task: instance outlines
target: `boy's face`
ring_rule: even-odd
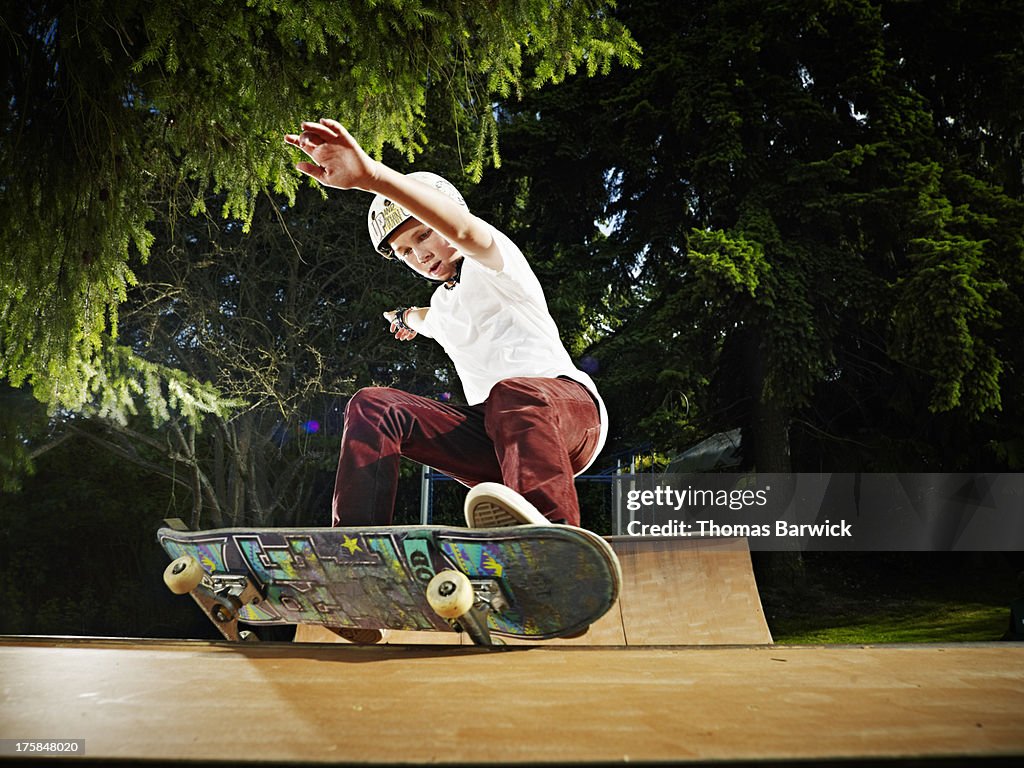
[[[396,230],[389,239],[389,243],[396,257],[403,261],[419,274],[432,280],[447,281],[456,275],[456,263],[462,256],[436,231],[415,219],[411,219]]]

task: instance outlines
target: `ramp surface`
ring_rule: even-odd
[[[749,550],[745,539],[701,539],[613,537],[612,543],[622,565],[624,584],[620,601],[621,621],[627,645],[728,645],[771,644],[772,638],[766,622],[753,572]]]
[[[621,563],[623,583],[618,603],[582,637],[541,642],[523,641],[538,645],[642,646],[649,645],[744,645],[771,644],[772,638],[766,622],[753,573],[749,550],[745,539],[647,538],[622,536],[609,539]],[[385,642],[393,644],[470,644],[468,637],[452,634],[405,632],[390,632]],[[315,626],[299,626],[295,640],[302,642],[346,642],[328,630]]]
[[[168,760],[239,763],[447,764],[460,765],[650,762],[776,761],[857,758],[961,759],[968,765],[982,758],[1024,756],[1024,644],[864,647],[517,648],[498,650],[470,648],[81,640],[44,638],[0,638],[0,736],[6,739],[85,739],[85,758],[94,762]]]

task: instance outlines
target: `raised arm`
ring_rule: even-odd
[[[434,229],[463,254],[493,269],[501,269],[503,265],[500,252],[488,225],[482,220],[441,192],[406,176],[368,156],[343,125],[334,120],[324,119],[318,122],[302,122],[302,133],[285,135],[285,141],[306,153],[314,162],[299,162],[295,168],[327,186],[345,189],[358,189],[382,195],[405,208],[415,218]]]

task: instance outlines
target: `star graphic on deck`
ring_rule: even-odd
[[[345,535],[341,547],[348,549],[349,553],[352,554],[357,551],[362,551],[358,544],[357,540],[346,535]]]

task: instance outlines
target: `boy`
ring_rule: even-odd
[[[295,168],[327,186],[375,193],[368,215],[368,228],[374,248],[386,258],[400,260],[419,275],[438,284],[428,308],[403,308],[385,314],[397,339],[405,342],[420,334],[437,340],[452,360],[464,389],[468,406],[456,406],[384,387],[362,388],[347,405],[333,501],[333,525],[377,525],[391,523],[401,455],[432,467],[471,487],[466,500],[466,520],[471,527],[553,522],[580,525],[579,506],[572,478],[591,464],[604,443],[608,419],[592,379],[573,365],[559,338],[539,283],[520,251],[506,236],[470,212],[460,194],[440,176],[422,173],[404,175],[369,157],[341,124],[328,119],[302,123],[302,132],[284,138],[315,161],[298,163]]]

